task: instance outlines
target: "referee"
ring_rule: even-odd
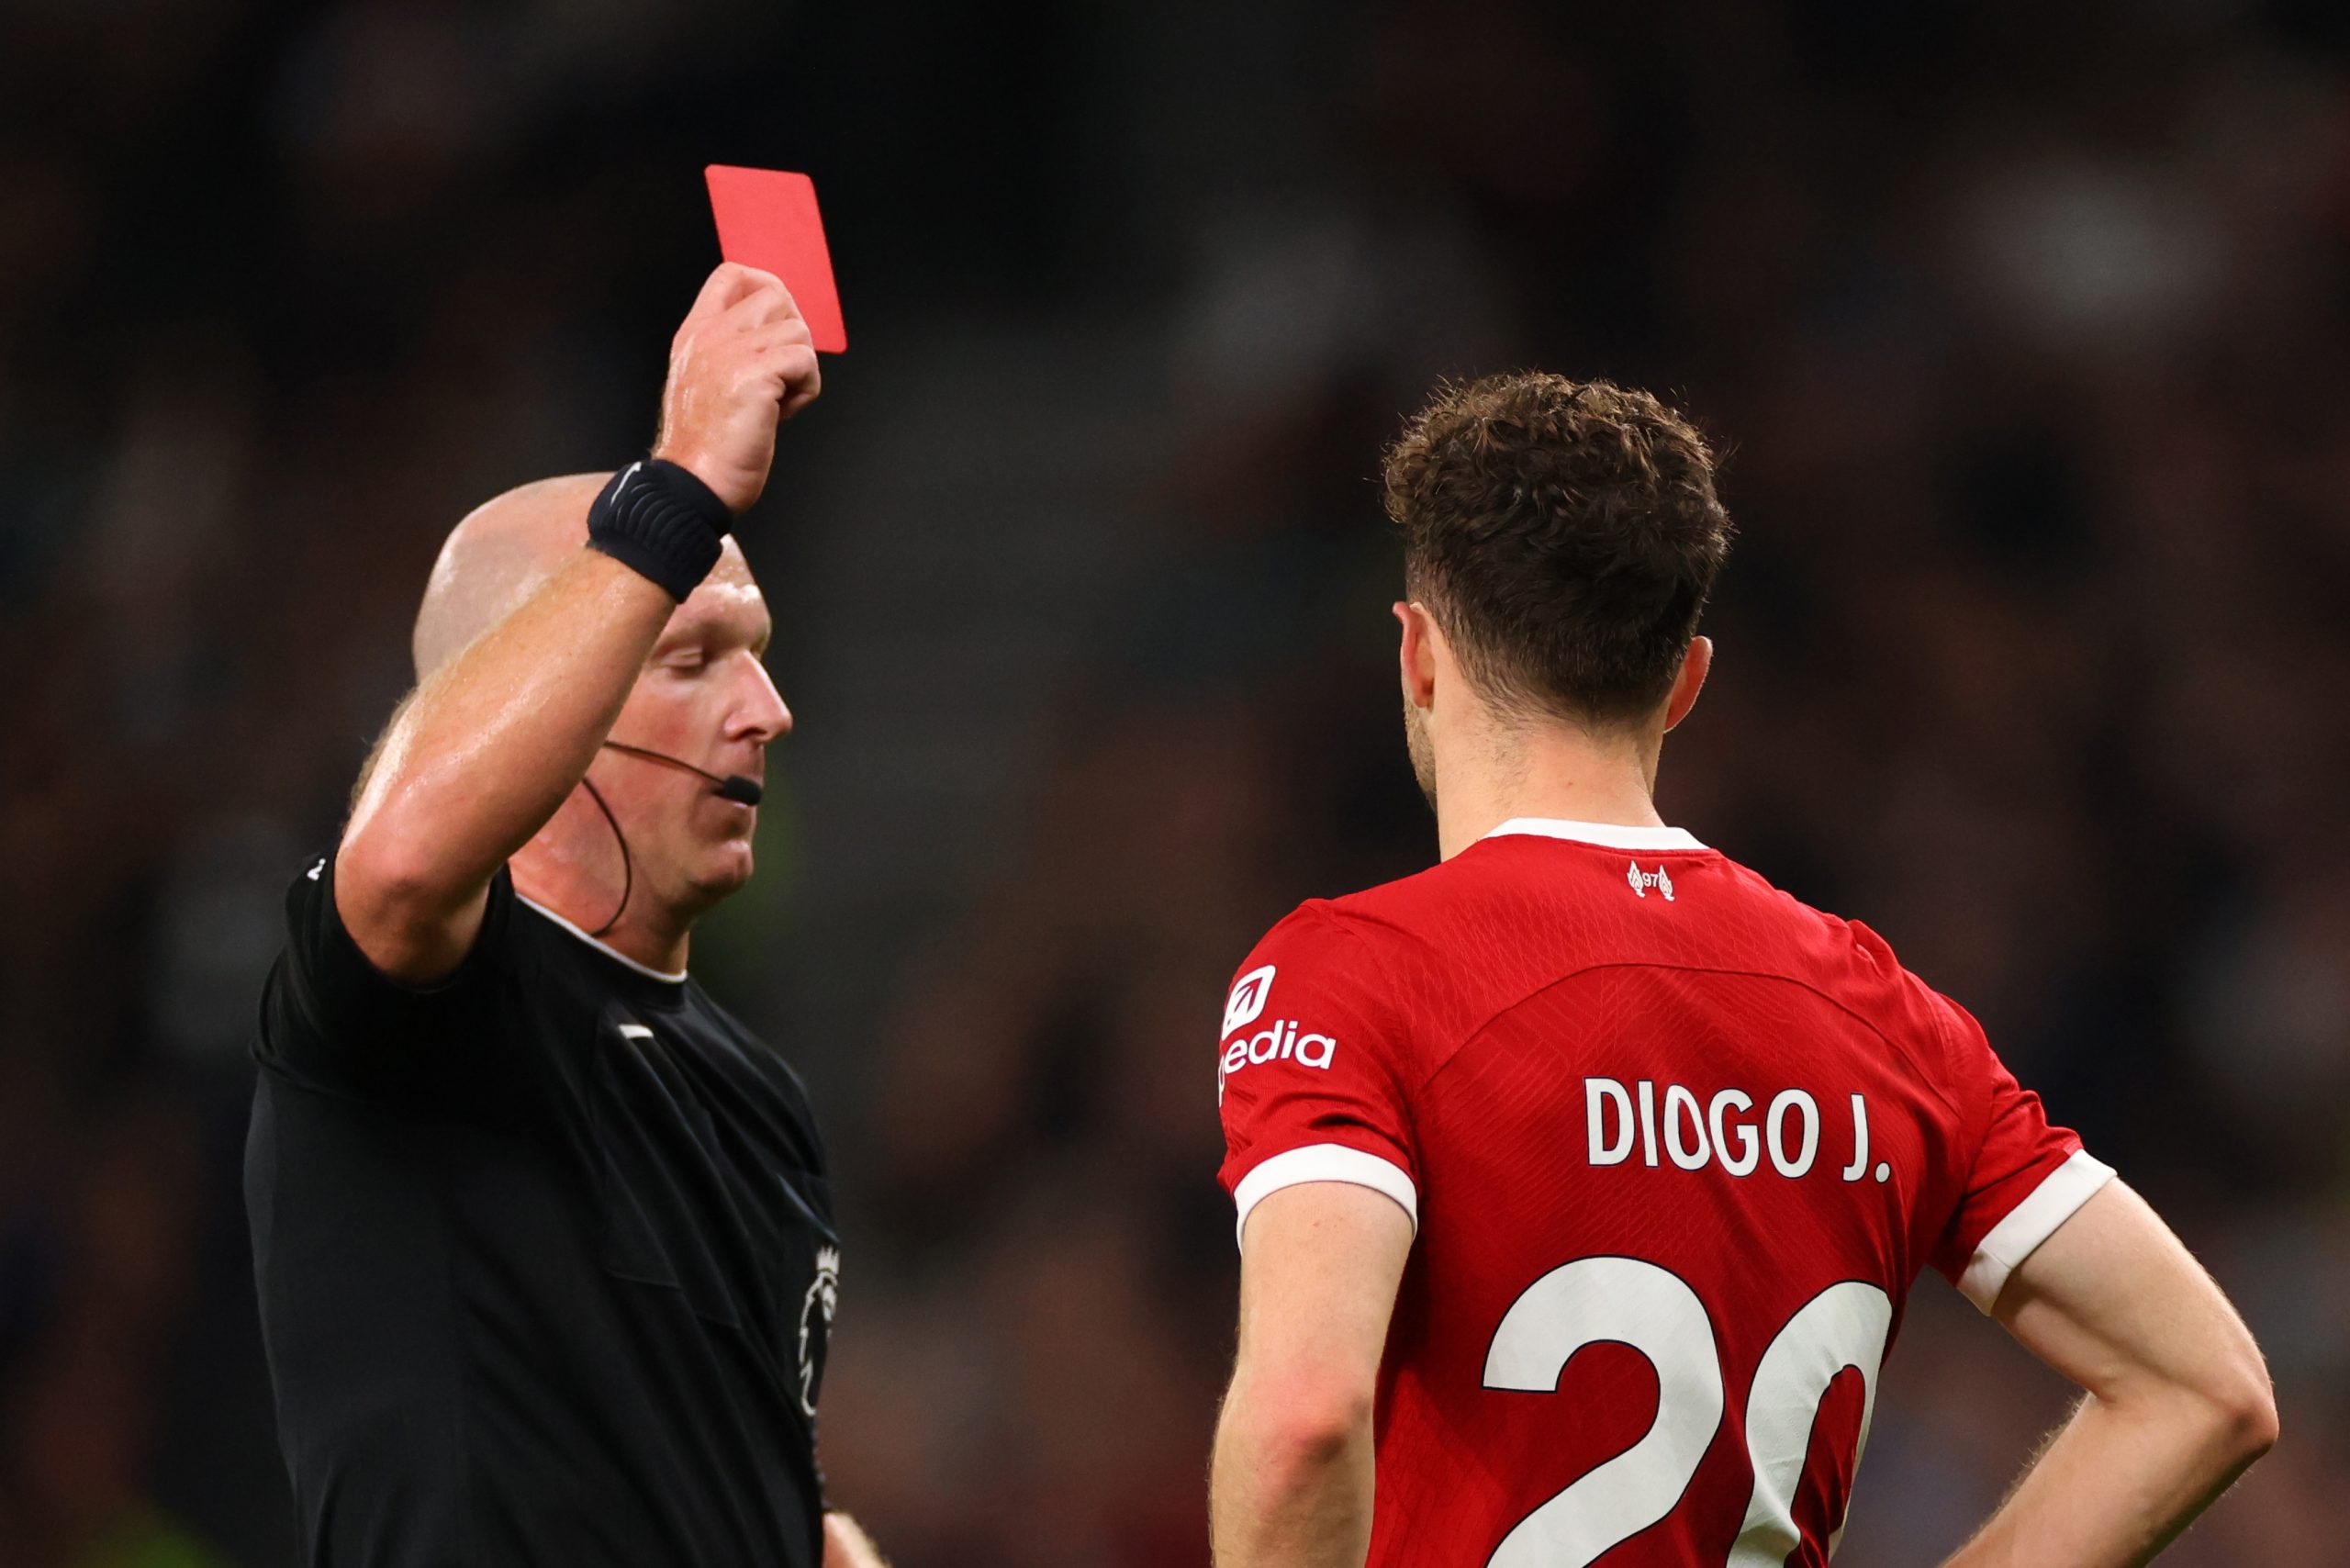
[[[823,1148],[799,1078],[687,975],[696,919],[748,879],[765,749],[791,722],[761,662],[772,628],[730,525],[764,488],[779,423],[819,394],[809,330],[776,277],[729,264],[711,275],[675,337],[655,455],[616,475],[553,479],[498,498],[462,521],[438,558],[414,632],[419,686],[395,714],[364,773],[339,846],[293,880],[285,950],[265,983],[246,1182],[263,1324],[306,1563],[327,1568],[874,1568],[880,1559],[850,1520],[824,1511],[814,1419],[840,1261]]]

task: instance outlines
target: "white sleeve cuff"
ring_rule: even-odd
[[[1247,1220],[1253,1207],[1269,1194],[1282,1188],[1309,1182],[1332,1182],[1366,1187],[1387,1195],[1403,1207],[1417,1231],[1416,1188],[1411,1176],[1393,1162],[1382,1157],[1341,1145],[1321,1144],[1293,1148],[1271,1157],[1254,1167],[1237,1184],[1234,1195],[1237,1212],[1236,1240],[1244,1236]]]
[[[1957,1285],[1961,1292],[1984,1314],[1989,1314],[2010,1273],[2117,1173],[2081,1149],[2055,1170],[1994,1226],[1979,1244]]]

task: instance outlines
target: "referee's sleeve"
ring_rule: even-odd
[[[514,895],[509,872],[498,871],[473,947],[454,972],[428,988],[407,985],[378,971],[344,927],[334,898],[334,857],[317,856],[293,880],[286,897],[285,946],[266,989],[255,1054],[263,1067],[296,1077],[316,1087],[365,1095],[443,1080],[449,1070],[478,1058],[478,1049],[490,1033]]]

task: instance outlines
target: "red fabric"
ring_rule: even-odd
[[[1247,961],[1218,1061],[1227,1191],[1273,1155],[1333,1143],[1390,1159],[1417,1186],[1420,1226],[1397,1301],[1380,1385],[1373,1566],[1540,1562],[1684,1566],[1728,1562],[1757,1485],[1748,1417],[1762,1450],[1795,1450],[1787,1563],[1822,1563],[1856,1465],[1862,1375],[1834,1368],[1846,1350],[1874,1378],[1872,1334],[1896,1331],[1908,1286],[1930,1262],[1954,1280],[1985,1234],[2080,1147],[2001,1066],[1972,1018],[1908,974],[1868,928],[1813,912],[1711,850],[1628,851],[1532,835],[1489,838],[1428,872],[1348,898],[1307,903],[1271,931]],[[1788,1090],[1810,1097],[1818,1142],[1800,1176],[1780,1171],[1769,1133],[1772,1103]],[[1566,1356],[1554,1390],[1485,1385],[1507,1314],[1516,1344]],[[1556,1276],[1596,1287],[1585,1312],[1628,1316],[1607,1337],[1573,1350],[1578,1324],[1538,1282],[1580,1260],[1605,1260]],[[1561,1491],[1619,1454],[1617,1466],[1545,1515],[1498,1558],[1494,1550]],[[1791,1097],[1781,1115],[1777,1154],[1799,1165],[1807,1118]],[[1828,1338],[1807,1359],[1784,1345],[1759,1396],[1757,1369],[1784,1329],[1789,1341]],[[1874,1329],[1818,1327],[1839,1305],[1875,1316]],[[1855,1168],[1854,1094],[1865,1101],[1868,1154]],[[1714,1147],[1716,1109],[1730,1162],[1753,1168],[1734,1175]],[[1818,1393],[1789,1386],[1813,1362]]]

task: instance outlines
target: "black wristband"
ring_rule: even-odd
[[[733,516],[720,498],[687,468],[663,460],[650,459],[632,464],[616,474],[593,502],[588,516],[588,545],[624,564],[682,602],[715,565]]]

